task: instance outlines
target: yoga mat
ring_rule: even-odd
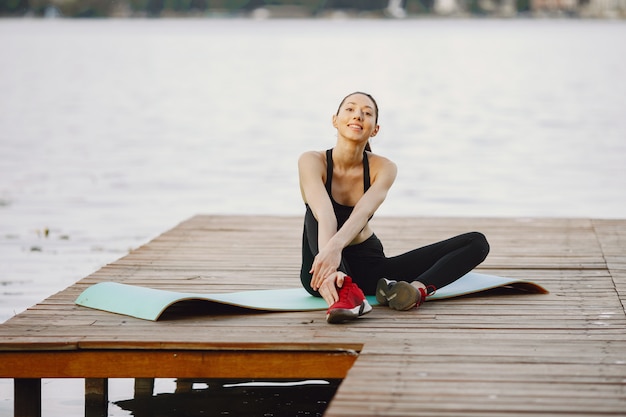
[[[82,292],[75,301],[77,305],[148,320],[156,321],[170,307],[182,301],[197,300],[226,305],[237,306],[253,310],[268,311],[303,311],[324,310],[328,307],[322,298],[311,296],[302,288],[267,290],[258,290],[212,294],[185,293],[161,290],[112,282],[103,282],[91,286]],[[456,297],[500,287],[517,287],[527,292],[540,293],[548,293],[543,287],[529,281],[470,272],[453,283],[436,291],[436,293],[428,297],[427,301]],[[369,303],[374,306],[378,304],[374,296],[367,296]]]

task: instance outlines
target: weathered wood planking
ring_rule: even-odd
[[[100,281],[113,281],[187,292],[218,292],[298,286],[302,219],[295,217],[253,216],[196,216],[0,326],[0,376],[7,377],[25,355],[96,352],[114,356],[154,353],[154,358],[177,351],[188,352],[190,364],[202,360],[202,352],[215,352],[216,366],[195,367],[162,361],[168,373],[179,372],[181,377],[255,377],[240,371],[260,356],[276,377],[299,377],[292,364],[309,354],[317,355],[318,369],[329,378],[349,371],[325,415],[329,416],[502,415],[625,415],[626,401],[626,220],[562,219],[406,218],[378,217],[371,221],[389,256],[473,229],[487,234],[492,251],[480,270],[489,273],[533,280],[551,290],[547,295],[504,293],[431,302],[412,312],[396,312],[380,306],[362,320],[338,327],[324,323],[324,312],[179,314],[155,323],[75,306],[73,302],[83,289]],[[86,356],[83,374],[104,378],[109,370],[89,364],[96,356]],[[317,366],[303,358],[302,378]],[[346,359],[334,365],[324,357]],[[161,376],[154,373],[140,373],[138,377]],[[61,372],[50,359],[51,372]],[[352,352],[360,352],[352,366]],[[265,367],[255,375],[267,375]],[[27,377],[29,372],[13,375]]]

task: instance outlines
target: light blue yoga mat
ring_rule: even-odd
[[[302,288],[267,290],[258,290],[213,294],[184,293],[123,284],[112,282],[102,282],[94,285],[84,290],[74,302],[78,305],[147,320],[156,321],[170,307],[180,302],[194,300],[204,301],[218,304],[236,306],[252,310],[269,311],[303,311],[324,310],[328,307],[322,298],[311,296]],[[451,284],[436,291],[436,293],[428,297],[427,301],[456,297],[502,287],[516,287],[526,292],[539,293],[548,293],[544,288],[530,281],[495,276],[470,272]],[[367,296],[370,305],[378,305],[374,296]]]

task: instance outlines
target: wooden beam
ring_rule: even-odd
[[[23,352],[0,352],[0,375],[15,378],[335,378],[339,379],[344,378],[358,355],[352,351],[324,352],[304,351],[250,351],[246,350],[232,351],[155,351],[101,350],[84,351],[43,352],[39,351]],[[10,367],[3,369],[3,364],[20,363],[34,364],[20,368]]]

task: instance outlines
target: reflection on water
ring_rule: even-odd
[[[154,379],[153,395],[140,392],[134,394],[136,387],[134,379],[109,379],[108,384],[109,395],[108,416],[121,417],[131,416],[146,417],[244,416],[249,417],[264,416],[322,416],[340,384],[341,380],[252,380],[178,379]],[[64,417],[82,415],[99,415],[100,410],[96,408],[87,409],[85,414],[84,388],[85,384],[83,379],[43,379],[42,384],[42,417]],[[13,385],[10,380],[0,379],[0,416],[13,416],[12,391]]]
[[[265,381],[249,382],[214,380],[178,380],[176,392],[158,394],[154,396],[117,401],[114,403],[122,409],[129,411],[136,417],[216,417],[229,416],[272,417],[322,416],[340,384],[341,380],[317,381]]]

